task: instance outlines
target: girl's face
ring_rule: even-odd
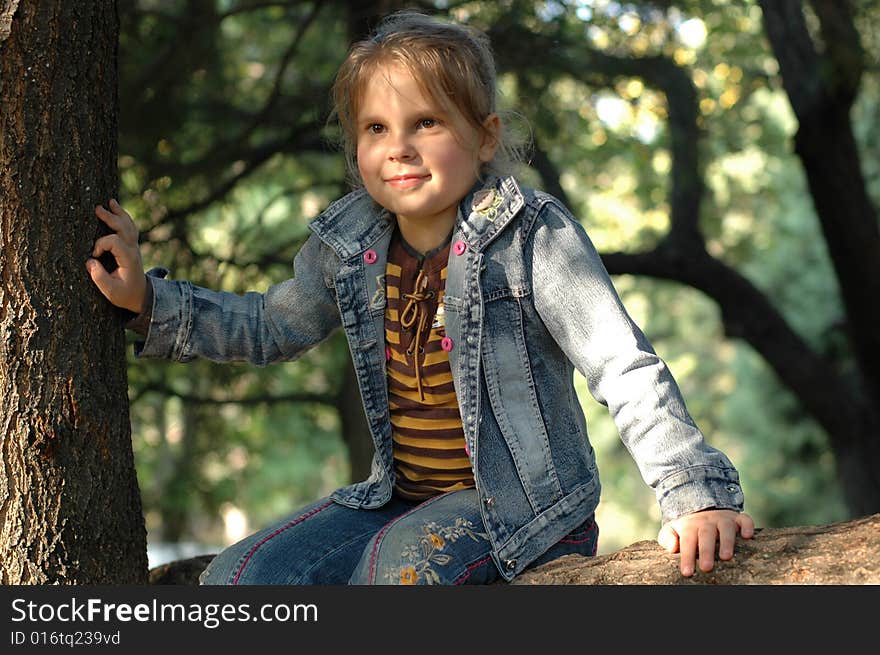
[[[458,204],[474,185],[480,165],[491,160],[495,153],[496,140],[484,137],[457,111],[451,114],[422,92],[412,75],[400,66],[389,65],[377,69],[366,85],[357,115],[357,159],[360,175],[369,194],[381,205],[415,227],[432,227],[434,232],[440,223],[450,230],[454,223]],[[498,117],[494,113],[485,120],[493,135],[497,129]]]

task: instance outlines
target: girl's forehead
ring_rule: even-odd
[[[444,109],[437,100],[409,69],[399,64],[384,64],[378,66],[372,71],[366,74],[360,90],[358,106],[361,111],[366,103],[383,106],[386,100],[390,102],[392,94],[396,96],[393,100],[402,100],[405,104],[428,109],[440,110]]]
[[[389,63],[378,65],[370,71],[366,73],[363,86],[364,90],[377,89],[384,91],[392,90],[397,91],[411,91],[415,89],[419,95],[423,95],[421,87],[418,83],[415,75],[406,67],[400,64]]]

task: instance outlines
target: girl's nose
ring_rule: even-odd
[[[409,139],[404,136],[399,136],[389,145],[388,155],[389,159],[395,161],[409,161],[415,157],[415,149]]]

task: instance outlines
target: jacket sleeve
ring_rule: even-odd
[[[134,343],[137,357],[159,357],[185,362],[201,357],[220,362],[246,361],[261,367],[272,362],[293,360],[326,338],[340,323],[333,285],[333,263],[335,255],[312,233],[294,258],[294,274],[292,278],[272,286],[264,293],[248,292],[242,295],[202,288],[184,280],[164,280],[165,269],[155,269],[147,275],[152,288],[153,302],[145,341]]]
[[[584,376],[595,399],[608,407],[623,442],[633,457],[643,478],[655,491],[664,522],[688,513],[709,508],[743,509],[743,498],[738,472],[724,454],[708,445],[687,410],[679,389],[664,361],[658,357],[643,333],[627,313],[595,248],[583,228],[554,198],[543,205],[531,229],[533,294],[536,309],[551,334],[573,364]]]

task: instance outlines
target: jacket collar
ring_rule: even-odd
[[[394,225],[393,216],[373,200],[362,187],[334,202],[309,224],[309,228],[343,259],[360,255],[384,236]],[[510,176],[479,180],[460,203],[456,223],[456,230],[472,249],[480,252],[497,236],[524,205],[524,197],[516,181]]]
[[[478,181],[459,206],[457,223],[463,238],[473,250],[482,251],[499,234],[522,208],[525,203],[524,196],[512,175],[484,180]]]
[[[331,203],[324,212],[309,223],[308,227],[344,260],[361,254],[394,226],[394,220],[390,213],[375,202],[364,189],[360,188]]]

